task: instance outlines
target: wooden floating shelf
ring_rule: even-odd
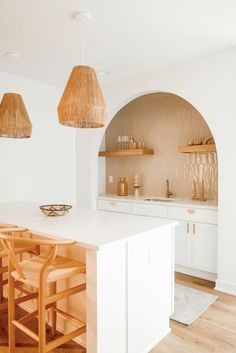
[[[99,157],[115,157],[132,156],[149,155],[154,155],[154,150],[152,149],[126,149],[128,150],[123,150],[105,151],[100,151],[99,153]]]
[[[183,153],[197,153],[212,152],[216,152],[216,145],[214,144],[206,144],[204,145],[183,146],[179,146],[178,148],[178,152]]]

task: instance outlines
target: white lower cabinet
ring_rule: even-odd
[[[175,231],[175,263],[182,266],[191,266],[191,239],[189,235],[190,233],[190,224],[186,222],[182,221],[178,221],[179,224],[176,226]]]
[[[193,223],[192,226],[191,242],[192,244],[192,267],[196,269],[208,272],[217,273],[217,226],[209,224]]]
[[[150,204],[116,201],[112,200],[98,200],[98,208],[105,210],[113,211],[160,218],[164,218],[178,221],[178,225],[175,229],[175,258],[176,270],[180,272],[207,279],[214,280],[217,272],[217,216],[218,214],[217,209],[211,208],[210,209],[195,207],[192,208],[181,206],[162,204]]]
[[[179,221],[179,225],[176,227],[175,246],[175,261],[176,265],[179,265],[193,268],[194,269],[213,273],[217,273],[217,225],[198,223],[187,222]]]

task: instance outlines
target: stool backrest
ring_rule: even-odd
[[[10,224],[4,223],[0,223],[0,232],[2,228],[10,228],[8,227],[13,228],[17,227],[18,226]],[[0,252],[3,248],[1,242],[0,244]]]
[[[30,232],[27,228],[15,227],[7,227],[5,228],[0,228],[0,242],[6,251],[9,258],[15,269],[18,273],[20,278],[24,280],[24,275],[19,264],[16,254],[14,252],[14,244],[17,240],[17,242],[23,242],[33,246],[34,245],[47,245],[51,247],[51,249],[43,267],[42,268],[42,272],[46,270],[51,261],[53,261],[56,255],[58,245],[71,245],[75,243],[75,240],[59,239],[61,240],[56,239],[40,238],[25,238],[13,235],[16,233],[20,234],[25,232],[29,234],[30,236],[35,235],[37,236],[38,234],[34,232]]]
[[[16,238],[13,234],[15,233],[24,232],[28,230],[25,228],[20,228],[15,226],[12,227],[2,227],[0,230],[0,241],[3,248],[5,249],[8,256],[13,265],[21,278],[24,279],[24,275],[20,267],[16,256],[14,252],[14,242]],[[5,237],[9,237],[6,240]]]

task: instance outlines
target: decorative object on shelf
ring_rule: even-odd
[[[118,150],[121,150],[122,148],[122,136],[118,135],[120,136],[117,136]]]
[[[203,143],[204,145],[211,144],[215,144],[215,141],[213,137],[212,136],[208,136],[208,137],[204,139]]]
[[[104,127],[107,111],[104,99],[94,68],[84,65],[84,45],[83,34],[82,36],[82,65],[76,66],[72,70],[71,74],[67,83],[59,104],[58,109],[59,122],[64,125],[67,126],[79,128],[99,128]],[[90,13],[83,11],[79,11],[75,13],[74,18],[87,23],[91,18]]]
[[[139,189],[140,187],[138,175],[136,172],[134,175],[134,186],[133,184],[134,190],[134,196],[138,197],[139,195]]]
[[[202,179],[201,188],[201,195],[200,200],[203,201],[207,201],[207,199],[204,194],[205,194],[205,186],[204,179]]]
[[[128,184],[125,177],[120,177],[118,183],[118,196],[127,196],[128,194]]]
[[[134,148],[134,140],[133,136],[130,136],[129,145],[129,149],[134,149],[136,146],[136,144]]]
[[[111,174],[108,178],[108,182],[110,186],[110,192],[113,193],[114,189],[113,191],[114,188],[114,184],[113,186],[114,182],[114,178]]]
[[[179,146],[178,148],[178,152],[185,153],[197,153],[212,152],[216,152],[216,147],[214,139],[212,136],[209,136],[205,138],[198,138],[194,140],[189,140],[188,145],[186,146]]]
[[[201,145],[203,144],[203,139],[202,138],[198,138],[194,141],[194,145],[198,145],[196,146]]]
[[[66,214],[72,207],[71,205],[59,204],[54,204],[50,205],[42,205],[40,206],[40,210],[46,215],[52,217],[58,216],[62,216]]]
[[[120,135],[116,137],[117,143],[118,141],[118,149],[120,150],[124,150],[131,149],[129,150],[140,149],[145,149],[145,142],[135,142],[133,136],[125,135]]]
[[[193,194],[192,199],[195,200],[203,201],[207,201],[207,198],[205,196],[205,186],[204,179],[202,179],[201,184],[201,192],[199,196],[197,195],[197,191],[196,180],[193,181]]]
[[[199,196],[197,196],[196,185],[196,180],[194,180],[193,183],[193,194],[192,199],[195,200],[199,200]]]
[[[0,137],[13,138],[27,138],[31,137],[32,125],[30,120],[24,103],[22,98],[20,94],[12,93],[5,93],[2,99],[0,106]]]
[[[154,155],[154,150],[152,149],[135,149],[131,150],[123,150],[105,151],[100,151],[99,153],[99,157],[117,157],[132,156],[149,155]]]

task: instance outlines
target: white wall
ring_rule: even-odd
[[[219,166],[219,230],[218,253],[218,275],[217,288],[236,294],[236,234],[235,225],[236,209],[235,205],[236,195],[235,181],[236,177],[236,158],[235,149],[236,115],[236,47],[216,53],[188,62],[171,66],[144,74],[131,77],[125,80],[113,82],[103,87],[104,92],[108,106],[109,113],[107,125],[119,109],[134,98],[146,93],[159,91],[173,93],[182,97],[192,104],[202,115],[206,120],[216,140],[218,150]],[[78,167],[77,196],[79,205],[95,208],[96,202],[98,179],[98,164],[97,155],[104,128],[97,131],[77,131],[77,163]]]
[[[5,92],[14,92],[22,95],[33,126],[32,137],[29,139],[12,139],[0,138],[0,202],[24,200],[45,203],[70,203],[74,204],[76,199],[75,174],[75,134],[74,130],[59,125],[57,115],[57,106],[62,92],[57,88],[37,82],[10,75],[4,73],[0,73],[0,100]]]

